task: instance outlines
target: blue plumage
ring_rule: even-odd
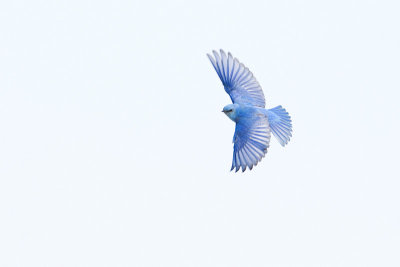
[[[291,136],[292,128],[291,118],[286,110],[280,106],[270,109],[265,109],[265,98],[261,87],[249,69],[241,63],[229,53],[226,55],[224,51],[220,49],[220,53],[213,51],[214,58],[208,54],[207,55],[223,84],[225,90],[231,98],[233,103],[224,107],[223,112],[232,120],[236,123],[235,133],[233,138],[234,150],[231,170],[235,169],[236,173],[241,168],[244,173],[247,167],[251,170],[265,155],[269,146],[271,131],[283,147],[289,142]]]
[[[291,123],[291,119],[287,111],[281,106],[277,106],[277,107],[270,109],[267,110],[267,114],[270,126],[270,128],[272,132],[276,137],[282,146],[285,146],[289,141],[291,136],[292,127]]]

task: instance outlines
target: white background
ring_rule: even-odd
[[[400,180],[399,166],[400,64],[399,3],[395,1],[304,1],[80,1],[1,1],[0,9],[0,266],[352,266],[400,266]],[[230,173],[234,124],[220,111],[230,100],[206,56],[211,50],[220,48],[230,51],[251,69],[264,89],[268,108],[281,104],[291,113],[294,129],[292,141],[283,149],[273,137],[268,154],[252,172]]]

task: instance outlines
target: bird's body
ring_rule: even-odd
[[[262,116],[268,116],[267,109],[257,107],[248,105],[232,104],[226,106],[229,107],[233,106],[233,112],[230,112],[226,114],[232,121],[237,122],[240,120],[247,119],[256,118]]]
[[[288,113],[280,106],[270,109],[265,109],[265,99],[261,87],[256,80],[251,72],[241,63],[228,52],[228,57],[223,50],[220,50],[220,55],[215,51],[213,51],[215,59],[209,55],[208,56],[223,84],[226,92],[230,95],[233,103],[224,107],[223,111],[230,119],[236,123],[235,132],[233,140],[234,146],[234,151],[231,171],[234,169],[238,171],[241,167],[244,172],[248,166],[250,170],[264,157],[268,149],[271,135],[271,131],[278,140],[282,146],[286,145],[290,140],[292,128],[291,119]]]

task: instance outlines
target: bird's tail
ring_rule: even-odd
[[[291,131],[292,133],[292,125],[291,118],[288,113],[282,106],[278,106],[271,109],[268,109],[267,112],[269,123],[270,128],[273,134],[278,140],[281,145],[284,146],[289,142],[291,135],[292,137]]]

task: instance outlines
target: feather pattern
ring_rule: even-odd
[[[246,117],[239,119],[236,123],[234,138],[234,150],[231,170],[235,169],[236,173],[241,168],[243,172],[244,172],[248,166],[250,170],[264,157],[267,152],[269,145],[271,135],[267,116],[258,113],[257,116],[251,117]]]
[[[284,146],[289,142],[292,135],[292,125],[291,118],[287,111],[281,106],[277,106],[277,107],[270,109],[267,110],[267,113],[270,126],[272,132],[282,146]]]
[[[256,79],[253,75],[252,72],[229,53],[227,55],[221,48],[220,53],[213,51],[214,58],[208,54],[207,55],[223,84],[225,90],[231,98],[233,103],[251,105],[265,108],[265,98],[261,87]]]

